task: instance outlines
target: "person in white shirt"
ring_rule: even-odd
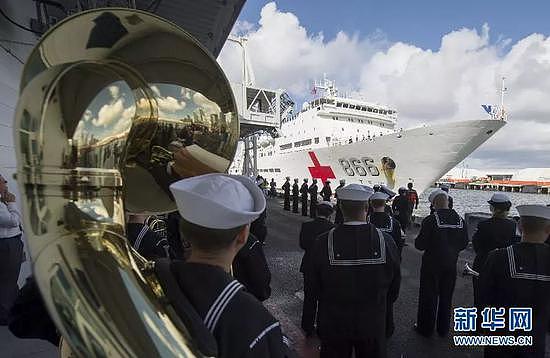
[[[9,311],[17,295],[18,289],[17,282],[23,255],[23,244],[21,240],[20,216],[15,201],[15,195],[9,192],[7,182],[4,177],[0,174],[0,325],[6,325],[8,322],[8,317]]]

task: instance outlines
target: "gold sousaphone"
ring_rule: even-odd
[[[25,231],[32,258],[34,274],[50,315],[76,355],[90,357],[126,357],[189,356],[200,355],[187,328],[163,301],[164,293],[148,262],[133,250],[125,237],[125,213],[158,214],[177,210],[167,186],[176,179],[214,172],[226,172],[235,154],[239,131],[237,108],[227,79],[213,57],[195,39],[172,23],[148,13],[133,10],[109,8],[80,13],[63,21],[43,36],[32,52],[24,68],[14,126],[18,166],[17,177],[21,194]]]

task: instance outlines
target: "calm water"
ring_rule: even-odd
[[[465,190],[461,189],[451,189],[449,194],[453,197],[454,203],[454,209],[462,216],[468,212],[489,212],[489,205],[487,202],[494,193],[491,191]],[[515,208],[516,205],[531,204],[550,204],[550,195],[546,194],[511,193],[510,193],[504,193],[509,196],[513,204],[510,214],[514,216],[518,214]],[[415,212],[417,215],[424,216],[429,214],[429,208],[428,197],[431,191],[436,189],[428,189],[420,198],[419,209]]]

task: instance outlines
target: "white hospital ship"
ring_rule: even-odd
[[[278,138],[265,138],[260,140],[257,157],[258,174],[269,180],[273,177],[280,187],[288,175],[292,179],[316,178],[320,181],[345,179],[347,183],[358,183],[368,185],[385,184],[394,189],[404,186],[409,182],[413,182],[416,189],[421,193],[464,159],[506,124],[503,108],[491,112],[491,119],[452,122],[404,130],[396,128],[397,111],[393,108],[359,99],[348,98],[339,95],[334,83],[326,79],[321,84],[315,85],[315,89],[323,91],[320,97],[305,104],[300,112],[282,120]],[[242,162],[238,155],[231,169],[234,174],[240,171]]]

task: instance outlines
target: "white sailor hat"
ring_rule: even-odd
[[[516,208],[518,212],[521,217],[526,216],[536,217],[545,219],[550,220],[550,207],[542,205],[538,204],[540,205],[518,205]]]
[[[499,193],[494,193],[488,202],[490,204],[500,204],[511,203],[511,201],[509,197],[506,194],[497,192]]]
[[[396,195],[397,194],[390,189],[390,188],[385,185],[381,185],[379,190],[386,194],[390,197],[392,197]]]
[[[430,193],[429,198],[428,197],[429,202],[433,204],[434,199],[438,196],[443,195],[445,195],[445,197],[448,197],[448,193],[440,189],[436,189]]]
[[[252,180],[244,176],[213,173],[194,177],[178,181],[170,185],[170,189],[173,194],[180,214],[187,221],[200,226],[215,229],[229,229],[248,224],[257,219],[264,210],[266,205],[265,196]]]
[[[369,200],[384,200],[384,201],[388,199],[389,197],[390,196],[385,193],[380,191],[372,194]]]
[[[339,200],[360,201],[368,201],[370,197],[374,191],[370,187],[362,185],[356,184],[349,184],[337,190],[337,195]]]
[[[334,208],[334,206],[331,202],[327,201],[321,201],[317,204],[318,208],[319,206],[323,206],[328,207],[332,209]]]

